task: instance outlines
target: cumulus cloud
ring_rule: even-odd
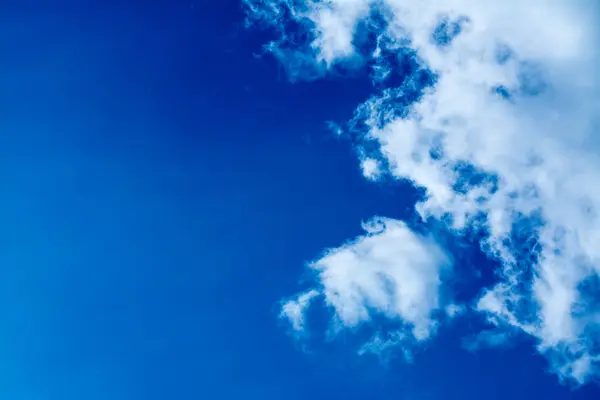
[[[483,288],[475,308],[499,328],[516,329],[537,339],[539,351],[547,356],[559,378],[582,384],[600,374],[600,317],[597,311],[600,298],[600,148],[599,131],[600,85],[596,75],[600,68],[597,2],[585,0],[483,0],[246,0],[252,16],[271,21],[282,34],[275,45],[295,58],[278,56],[298,76],[316,77],[337,66],[369,65],[373,69],[372,78],[381,91],[358,107],[353,125],[362,141],[361,162],[366,177],[374,180],[379,173],[406,180],[425,190],[426,198],[415,206],[422,218],[446,221],[449,231],[459,234],[476,229],[483,232],[482,249],[500,262],[499,281],[494,287]],[[350,326],[368,317],[369,307],[380,308],[385,313],[413,324],[415,337],[428,338],[433,321],[425,316],[439,305],[431,289],[439,284],[434,274],[418,274],[402,263],[416,254],[394,245],[394,235],[380,234],[357,240],[359,248],[391,248],[384,263],[377,257],[359,258],[348,246],[323,258],[320,271],[326,299],[342,321]],[[390,276],[399,289],[426,301],[423,305],[409,301],[394,308],[386,285],[371,270]],[[402,74],[395,61],[407,56],[416,67],[396,83],[389,77]],[[289,40],[293,32],[304,32],[306,41]],[[370,46],[359,46],[365,36],[374,37]],[[407,281],[396,274],[396,268],[410,275]],[[412,234],[403,226],[401,238]]]
[[[437,318],[434,314],[444,303],[440,288],[444,271],[450,268],[450,260],[431,237],[416,234],[401,221],[385,218],[376,218],[363,224],[365,234],[340,247],[328,250],[321,258],[308,265],[316,273],[319,289],[313,289],[284,304],[281,313],[290,320],[294,328],[302,330],[305,310],[311,300],[319,293],[323,296],[325,303],[333,312],[335,321],[343,327],[354,327],[371,320],[372,316],[378,314],[401,323],[403,335],[417,341],[426,339],[436,330]]]

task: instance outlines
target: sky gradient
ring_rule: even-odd
[[[4,61],[0,67],[0,174],[3,187],[0,242],[0,398],[13,400],[128,399],[402,399],[411,400],[464,399],[596,399],[600,393],[594,380],[578,388],[560,382],[536,347],[537,339],[509,331],[514,338],[498,347],[474,346],[472,338],[489,326],[480,314],[454,319],[430,341],[414,347],[412,360],[405,360],[401,351],[359,355],[358,350],[380,325],[386,332],[396,327],[383,316],[330,337],[330,309],[318,305],[308,310],[309,329],[299,336],[280,315],[282,302],[315,285],[307,264],[364,232],[360,223],[378,215],[405,221],[413,230],[428,230],[454,262],[455,301],[467,303],[496,277],[492,271],[499,263],[480,252],[476,237],[457,237],[434,224],[422,224],[413,206],[424,194],[405,180],[386,178],[375,182],[364,178],[356,138],[334,135],[326,122],[343,124],[351,119],[357,106],[375,93],[370,71],[360,68],[323,75],[319,80],[290,80],[289,66],[264,51],[264,45],[279,37],[276,28],[246,26],[247,11],[238,0],[213,1],[81,2],[70,4],[32,1],[0,4],[0,46]]]

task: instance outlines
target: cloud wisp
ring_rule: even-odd
[[[492,287],[482,288],[472,310],[482,313],[496,329],[518,331],[536,338],[539,351],[547,357],[553,370],[563,380],[581,384],[600,376],[600,187],[600,82],[595,74],[600,68],[597,2],[584,0],[481,1],[473,0],[246,0],[250,20],[271,24],[280,35],[268,48],[285,64],[293,79],[315,79],[339,68],[371,68],[374,85],[379,91],[357,108],[353,124],[365,177],[373,180],[383,175],[408,180],[426,192],[425,199],[414,206],[423,219],[441,220],[453,234],[481,231],[481,249],[500,262],[499,281]],[[310,266],[318,271],[320,291],[342,325],[353,326],[368,319],[370,309],[407,323],[409,336],[419,341],[430,337],[438,322],[431,312],[446,306],[438,298],[442,284],[439,273],[448,262],[436,244],[414,233],[399,221],[388,220],[378,225],[379,230],[329,253]],[[399,59],[408,57],[414,66],[408,73],[397,65]],[[494,337],[480,336],[488,345],[505,336],[498,332]]]

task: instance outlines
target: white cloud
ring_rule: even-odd
[[[367,179],[374,180],[380,175],[381,171],[380,163],[377,159],[368,157],[364,157],[361,162],[361,167],[363,174]]]
[[[333,309],[337,318],[345,327],[352,327],[369,320],[373,312],[381,313],[392,319],[398,319],[409,326],[414,337],[419,340],[428,338],[435,328],[436,322],[431,313],[440,307],[439,287],[441,283],[441,271],[449,265],[449,260],[431,238],[420,236],[410,230],[400,221],[389,219],[375,219],[363,225],[368,234],[359,237],[352,242],[343,246],[329,251],[320,259],[309,266],[318,272],[319,280],[322,285],[326,303]]]
[[[305,331],[305,313],[312,300],[319,295],[318,291],[313,289],[300,294],[294,299],[289,300],[283,303],[280,313],[280,318],[288,319],[294,331],[300,333]]]
[[[445,307],[445,309],[446,315],[451,319],[459,316],[465,313],[467,308],[463,305],[454,304],[450,304]]]
[[[388,25],[378,32],[375,79],[384,79],[395,72],[384,60],[384,53],[400,54],[410,50],[416,52],[417,61],[436,75],[435,84],[405,111],[389,100],[406,95],[406,86],[390,89],[367,101],[356,115],[369,126],[364,140],[379,144],[377,167],[388,166],[391,176],[409,180],[426,190],[427,199],[416,207],[423,218],[452,217],[450,229],[458,233],[484,218],[484,226],[489,236],[481,243],[485,251],[502,261],[501,282],[483,293],[476,308],[498,327],[509,325],[535,337],[560,378],[582,384],[599,373],[600,319],[596,311],[600,273],[600,131],[600,86],[597,75],[599,69],[598,3],[591,0],[420,0],[331,0],[324,2],[246,0],[250,5],[269,4],[279,11],[288,6],[294,18],[313,33],[305,57],[311,57],[316,65],[329,66],[353,57],[353,40],[360,22],[370,18],[369,9],[380,9]],[[344,322],[351,325],[368,317],[368,304],[429,331],[427,313],[439,306],[430,288],[437,287],[433,274],[416,274],[413,268],[399,267],[409,278],[401,278],[387,268],[415,256],[403,246],[395,247],[393,235],[381,234],[358,240],[354,246],[388,249],[384,264],[377,258],[360,258],[346,247],[325,257],[321,275],[327,299]],[[389,274],[403,292],[426,299],[425,305],[409,302],[395,308],[382,281],[363,271],[373,268]],[[533,244],[528,251],[518,247],[515,238]],[[365,169],[367,177],[374,170],[372,162]],[[405,228],[398,230],[408,238],[411,234]]]
[[[306,17],[315,22],[315,37],[311,45],[316,51],[318,61],[322,61],[328,66],[341,59],[351,57],[355,55],[355,51],[353,41],[355,28],[357,23],[368,14],[370,0],[340,0],[333,2],[324,2],[314,3]]]
[[[439,292],[444,270],[450,267],[450,260],[431,238],[415,234],[401,221],[383,218],[376,218],[362,225],[367,233],[340,247],[328,250],[323,256],[308,266],[317,273],[317,278],[320,289],[307,292],[301,295],[295,300],[285,303],[282,309],[282,315],[289,319],[296,330],[302,330],[304,326],[304,313],[311,300],[320,292],[323,296],[326,304],[334,314],[334,320],[342,327],[355,327],[370,320],[373,315],[381,314],[400,323],[403,327],[403,335],[417,341],[427,339],[436,329],[437,321],[434,312],[444,305]]]

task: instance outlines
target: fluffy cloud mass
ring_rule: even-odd
[[[373,312],[380,313],[391,319],[400,321],[415,340],[425,340],[435,331],[436,323],[433,313],[440,308],[441,303],[439,287],[443,273],[450,265],[449,259],[431,238],[418,235],[410,230],[403,222],[390,219],[376,218],[363,225],[366,234],[341,247],[327,251],[323,257],[309,265],[317,274],[322,287],[320,293],[334,312],[336,320],[344,327],[354,327],[361,323],[369,320]],[[304,322],[304,312],[309,302],[319,293],[315,290],[311,290],[282,305],[282,315],[288,318],[296,330],[302,329]]]
[[[443,221],[458,236],[468,231],[481,232],[481,248],[499,262],[499,283],[483,289],[472,307],[500,330],[518,331],[536,338],[540,350],[561,379],[582,384],[600,375],[600,138],[600,85],[596,75],[600,68],[596,2],[584,0],[418,0],[246,0],[250,20],[273,25],[281,36],[267,47],[286,65],[293,79],[315,79],[336,68],[371,68],[373,82],[382,90],[358,107],[351,125],[359,139],[361,162],[366,177],[373,180],[383,175],[409,180],[427,194],[415,207],[422,218]],[[353,326],[368,319],[372,310],[407,324],[401,333],[421,341],[431,336],[438,321],[433,312],[449,305],[441,301],[442,273],[450,263],[442,250],[430,239],[413,233],[400,221],[382,220],[369,226],[367,235],[330,252],[310,266],[317,271],[319,287],[312,297],[322,295],[342,325]],[[284,305],[284,312],[297,327],[302,327],[306,301]],[[400,80],[398,60],[409,58],[413,66]],[[504,336],[498,332],[492,341],[482,335],[487,345]]]

